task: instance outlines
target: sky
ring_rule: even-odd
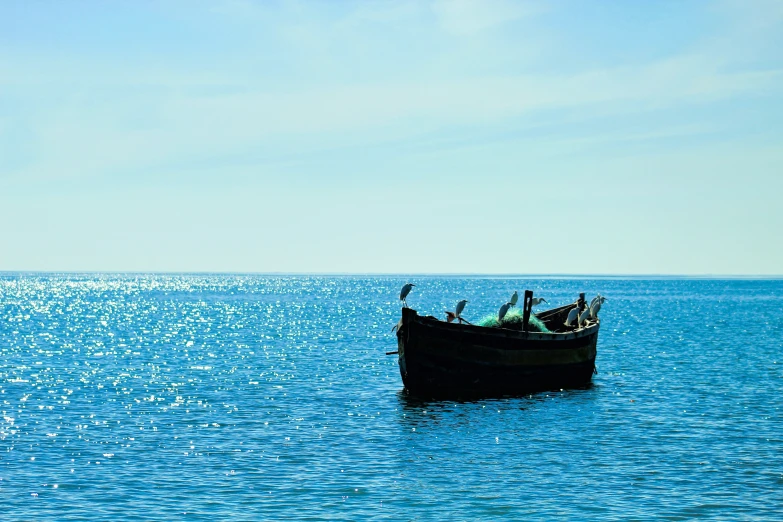
[[[3,0],[0,11],[0,271],[575,274],[780,275],[783,266],[783,0],[667,0],[635,2],[565,0],[299,1],[208,0],[154,1],[55,1]]]

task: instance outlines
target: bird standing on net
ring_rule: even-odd
[[[507,313],[510,307],[512,306],[511,303],[506,303],[500,307],[498,314],[498,322],[501,322]]]

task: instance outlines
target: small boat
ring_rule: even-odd
[[[408,392],[416,395],[437,396],[510,395],[527,392],[588,386],[595,370],[596,347],[600,322],[596,317],[583,327],[568,327],[564,325],[569,312],[576,306],[582,311],[586,305],[583,293],[577,302],[535,314],[551,333],[539,333],[528,328],[532,305],[532,291],[525,291],[523,328],[519,330],[445,322],[431,316],[420,316],[414,309],[402,308],[402,317],[397,330],[399,367],[403,383]]]

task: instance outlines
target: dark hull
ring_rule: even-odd
[[[545,334],[443,322],[431,317],[420,317],[415,310],[404,308],[401,326],[397,331],[400,371],[404,385],[412,394],[432,396],[441,395],[514,394],[553,389],[583,387],[590,383],[595,367],[597,337],[599,324],[573,331]],[[560,321],[560,311],[552,315],[552,322]]]

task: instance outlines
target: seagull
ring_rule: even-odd
[[[518,300],[518,293],[515,291],[511,298],[509,302],[511,306],[515,306],[517,304]]]
[[[402,288],[400,293],[400,297],[399,299],[403,302],[403,306],[406,308],[408,307],[407,305],[406,298],[410,292],[411,290],[415,285],[411,283],[406,283]]]
[[[510,302],[501,306],[498,313],[498,321],[501,322],[507,313],[509,308],[512,306]]]
[[[579,315],[579,316],[578,324],[581,328],[587,320],[590,315],[590,308],[586,307],[583,312]]]
[[[602,303],[606,301],[605,297],[599,295],[590,308],[590,315],[593,319],[597,318],[597,315],[601,308]]]
[[[531,306],[536,306],[540,304],[542,302],[549,304],[544,298],[534,298],[533,297]]]
[[[571,326],[574,321],[577,320],[579,313],[578,306],[576,306],[570,310],[567,318],[565,324],[565,326]]]

